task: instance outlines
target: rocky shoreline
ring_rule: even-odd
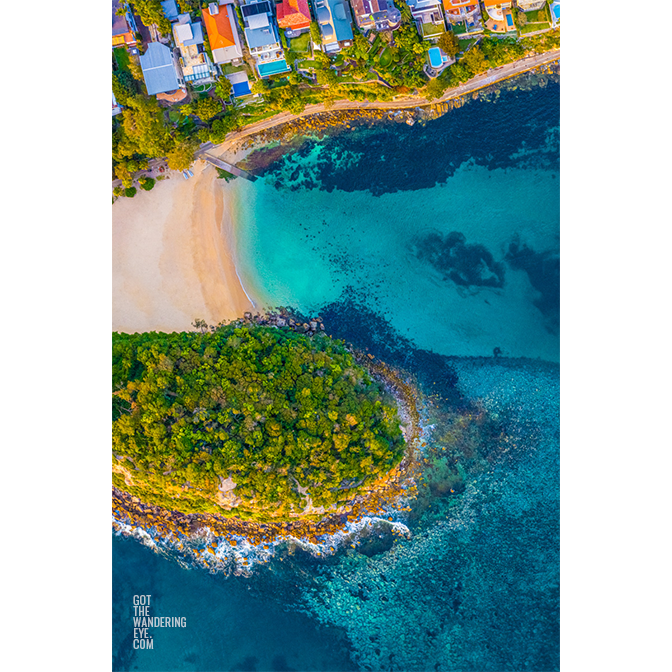
[[[359,493],[348,507],[321,516],[313,515],[286,520],[253,521],[222,514],[201,513],[185,514],[142,502],[139,498],[113,487],[113,530],[126,536],[143,529],[154,541],[166,542],[177,550],[189,551],[198,559],[218,545],[212,538],[223,540],[233,547],[239,544],[241,536],[251,545],[269,544],[289,537],[313,544],[321,544],[327,536],[345,530],[345,525],[369,516],[384,515],[390,523],[394,521],[388,509],[410,510],[404,505],[417,494],[416,482],[418,478],[421,464],[421,400],[419,392],[403,377],[408,374],[392,369],[369,354],[351,351],[358,363],[364,367],[396,401],[407,446],[405,455],[400,463],[383,477],[371,484],[365,493]],[[243,325],[253,324],[287,329],[313,337],[329,338],[320,316],[301,321],[292,312],[276,309],[265,314],[245,313],[244,317],[231,323]],[[203,330],[216,328],[199,322],[197,326]]]
[[[417,123],[423,125],[467,104],[474,99],[495,103],[503,90],[529,90],[538,86],[543,88],[550,82],[560,82],[560,61],[553,61],[504,80],[496,82],[476,91],[466,93],[439,103],[418,103],[417,107],[394,109],[350,109],[319,112],[308,116],[296,118],[225,144],[219,147],[235,153],[245,152],[245,156],[237,165],[254,174],[262,171],[283,156],[298,150],[307,140],[320,140],[328,135],[332,136],[347,132],[359,127],[370,127],[382,123],[413,125]]]

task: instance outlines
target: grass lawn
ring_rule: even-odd
[[[392,55],[389,47],[385,47],[385,48],[380,56],[379,62],[380,66],[384,68],[388,67],[392,60]]]
[[[246,71],[245,65],[235,66],[227,64],[222,66],[223,75],[227,75],[242,71]]]
[[[169,119],[171,123],[175,123],[179,121],[182,116],[182,114],[181,113],[176,111],[170,110],[168,113]]]
[[[310,39],[310,33],[304,33],[297,37],[290,40],[290,50],[297,53],[301,53],[309,51]]]
[[[546,22],[541,22],[537,23],[529,23],[525,26],[520,29],[520,34],[525,34],[542,30],[549,28],[550,24]]]
[[[425,36],[432,37],[437,36],[445,32],[442,26],[431,23],[423,23],[422,26],[422,34]]]
[[[113,53],[118,66],[121,71],[128,71],[130,72],[129,68],[130,56],[126,48],[118,47],[113,49]]]
[[[305,59],[307,60],[297,61],[297,63],[296,63],[298,67],[306,69],[309,68],[315,68],[319,67],[317,62],[315,60],[311,60]]]
[[[461,23],[457,24],[453,24],[452,26],[452,30],[455,35],[459,35],[464,33],[467,32],[466,24],[464,23]]]
[[[458,39],[459,48],[461,52],[464,52],[469,46],[471,44],[476,40],[472,39]]]
[[[544,22],[548,23],[549,20],[546,8],[546,6],[540,9],[528,12],[525,13],[528,21],[528,23],[533,23]]]

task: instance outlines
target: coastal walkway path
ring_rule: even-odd
[[[464,84],[447,90],[441,97],[431,102],[424,98],[419,96],[389,101],[376,101],[372,102],[341,100],[334,103],[330,108],[326,108],[323,103],[306,106],[305,110],[299,115],[283,112],[245,127],[242,130],[230,133],[222,144],[216,147],[220,150],[225,149],[235,142],[248,136],[290,121],[326,111],[355,110],[359,109],[366,110],[385,109],[396,110],[421,107],[430,105],[435,106],[474,92],[497,82],[505,80],[543,65],[559,60],[560,56],[560,49],[532,56],[495,68],[473,78]]]
[[[201,149],[196,154],[195,158],[204,160],[218,168],[238,177],[242,177],[251,181],[255,181],[257,178],[249,172],[222,160],[212,155]]]
[[[222,144],[214,145],[210,142],[203,143],[196,152],[195,158],[202,158],[215,166],[232,174],[254,181],[256,177],[232,164],[227,163],[207,153],[209,149],[226,150],[243,138],[296,119],[307,117],[325,111],[380,109],[397,110],[430,106],[440,106],[445,102],[473,93],[494,83],[499,82],[560,59],[560,49],[528,57],[495,68],[473,78],[464,84],[447,90],[441,97],[431,102],[419,96],[387,101],[376,101],[372,102],[343,100],[337,101],[328,109],[323,103],[306,106],[305,110],[299,115],[283,112],[245,127],[242,130],[230,133]],[[165,159],[151,159],[149,163],[149,171],[142,171],[135,176],[147,175],[152,176],[161,168],[167,169]],[[121,180],[115,179],[112,183],[112,187],[121,186]]]

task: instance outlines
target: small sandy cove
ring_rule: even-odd
[[[146,192],[139,189],[134,198],[120,198],[113,205],[113,331],[129,332],[190,330],[193,320],[200,318],[211,324],[241,316],[253,307],[241,285],[234,265],[234,210],[232,194],[225,181],[217,178],[216,169],[198,160],[192,167],[194,178],[185,181],[181,173],[171,172],[170,179],[157,182],[153,190]]]

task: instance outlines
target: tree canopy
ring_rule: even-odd
[[[232,324],[210,332],[113,334],[113,451],[116,486],[146,501],[189,513],[200,511],[224,512],[218,505],[219,486],[229,478],[236,484],[234,495],[240,499],[232,513],[267,511],[273,516],[303,511],[309,499],[315,506],[345,503],[359,488],[392,469],[402,458],[405,445],[394,403],[340,342],[321,335],[312,338],[282,329]]]
[[[163,35],[171,35],[171,26],[170,22],[166,17],[161,4],[160,0],[130,0],[130,3],[138,14],[143,23],[148,26],[154,23]]]
[[[440,36],[437,42],[437,46],[442,49],[445,54],[451,58],[454,58],[460,51],[458,39],[452,31],[447,31]]]
[[[167,163],[169,168],[180,171],[188,169],[194,161],[194,155],[198,144],[192,140],[185,140],[175,144],[174,148],[166,154]]]

